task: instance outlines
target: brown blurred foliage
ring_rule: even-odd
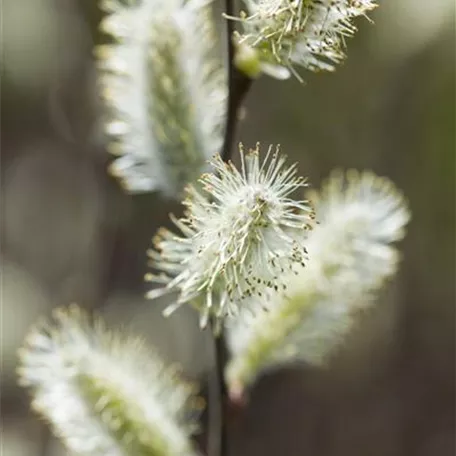
[[[409,198],[413,218],[403,245],[403,262],[397,279],[382,294],[376,307],[324,371],[298,367],[266,375],[252,391],[248,408],[232,413],[229,426],[231,455],[406,456],[443,456],[455,454],[454,409],[455,197],[455,48],[454,6],[452,0],[384,0],[372,16],[376,24],[360,23],[360,32],[348,44],[348,61],[333,74],[305,74],[306,85],[293,81],[281,82],[263,77],[255,83],[249,95],[238,136],[246,145],[280,143],[284,152],[299,162],[300,168],[315,188],[333,167],[368,169],[392,179]],[[127,196],[105,170],[110,159],[104,147],[92,54],[93,45],[103,40],[96,29],[101,16],[95,2],[76,0],[5,0],[3,7],[2,132],[2,244],[2,410],[5,426],[3,445],[7,455],[25,456],[54,454],[45,432],[28,410],[28,397],[14,385],[15,351],[30,324],[53,307],[75,302],[104,312],[110,321],[128,323],[144,334],[170,358],[182,363],[191,376],[202,376],[207,364],[205,335],[197,334],[195,316],[189,311],[164,322],[160,317],[161,305],[143,301],[146,250],[157,227],[167,222],[167,213],[179,208],[155,195]]]

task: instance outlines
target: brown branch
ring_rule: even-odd
[[[227,456],[228,454],[224,404],[227,396],[226,391],[226,386],[224,380],[224,370],[227,358],[225,341],[223,333],[223,329],[218,335],[214,334],[216,322],[212,321],[209,329],[213,338],[213,353],[215,364],[210,374],[208,385],[208,397],[209,401],[208,420],[208,438],[207,451],[209,456]]]
[[[228,161],[232,155],[233,143],[235,136],[238,117],[238,111],[245,97],[251,86],[253,80],[248,77],[237,69],[233,63],[235,50],[232,39],[234,30],[234,22],[231,20],[227,20],[226,28],[227,32],[228,48],[227,56],[228,60],[228,101],[226,126],[222,151],[221,156],[224,161]],[[233,0],[225,0],[225,14],[230,17],[234,16]]]
[[[223,326],[218,335],[215,335],[215,322],[211,321],[211,333],[213,338],[215,365],[209,380],[208,391],[209,404],[208,427],[208,456],[228,456],[228,447],[225,416],[225,405],[227,396],[224,375],[225,366],[227,361],[227,354]],[[252,79],[237,70],[233,63],[235,50],[232,40],[234,29],[233,21],[227,19],[226,28],[227,44],[228,50],[227,54],[228,82],[228,99],[226,124],[223,147],[220,155],[224,161],[228,161],[232,153],[238,118],[238,111],[252,83]],[[225,0],[225,15],[234,16],[234,0]]]

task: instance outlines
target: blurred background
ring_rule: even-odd
[[[282,82],[262,77],[249,93],[237,138],[247,145],[280,143],[284,152],[299,162],[301,172],[316,188],[333,168],[367,168],[392,179],[410,200],[413,219],[401,248],[404,258],[397,278],[382,292],[377,305],[323,371],[299,366],[264,376],[252,391],[248,407],[229,414],[230,455],[397,456],[449,456],[455,454],[455,332],[455,13],[453,0],[379,0],[380,7],[371,14],[375,26],[364,20],[357,21],[360,31],[348,44],[348,61],[333,74],[305,74],[305,86],[294,80]],[[1,401],[3,424],[2,447],[4,456],[55,456],[66,454],[29,410],[28,396],[15,384],[16,351],[30,325],[53,308],[75,302],[104,314],[110,323],[127,325],[142,334],[170,360],[181,362],[190,377],[204,379],[212,360],[207,335],[198,332],[194,313],[183,309],[164,322],[160,314],[164,305],[144,300],[146,263],[145,252],[157,227],[167,222],[167,214],[180,208],[154,195],[128,196],[105,171],[110,158],[104,146],[92,48],[103,40],[97,29],[102,14],[93,0],[3,0],[3,59],[1,85],[1,196],[2,342]]]

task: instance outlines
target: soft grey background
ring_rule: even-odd
[[[392,179],[408,195],[413,215],[406,240],[401,245],[404,257],[399,276],[379,298],[379,303],[325,370],[312,370],[301,367],[272,374],[258,381],[246,410],[230,411],[229,428],[232,455],[405,456],[449,456],[454,454],[455,148],[455,56],[454,5],[451,0],[385,0],[372,15],[376,25],[361,20],[358,36],[349,42],[347,62],[333,74],[304,74],[306,85],[260,78],[249,95],[238,138],[248,145],[280,143],[284,152],[299,162],[300,169],[315,187],[335,167],[369,168]],[[92,56],[92,46],[101,40],[96,28],[101,16],[95,2],[80,0],[4,0],[3,6],[2,131],[2,259],[2,408],[3,424],[2,447],[4,456],[40,456],[61,454],[37,419],[28,410],[28,398],[15,384],[15,353],[29,325],[54,307],[76,302],[104,313],[110,322],[130,325],[150,339],[169,359],[181,362],[190,376],[204,378],[211,354],[205,335],[197,332],[195,315],[185,310],[164,322],[159,315],[163,306],[143,300],[146,250],[157,227],[167,222],[167,212],[179,209],[154,195],[127,196],[105,171],[110,158],[104,149]]]

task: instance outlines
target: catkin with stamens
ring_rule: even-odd
[[[40,323],[30,332],[20,353],[19,376],[21,384],[31,390],[34,409],[50,423],[55,433],[73,453],[86,456],[108,455],[113,456],[190,456],[196,454],[191,445],[190,436],[195,429],[194,414],[201,405],[201,400],[194,395],[194,388],[180,380],[177,371],[166,366],[160,358],[146,347],[140,339],[109,331],[100,320],[92,321],[79,307],[73,306],[68,309],[54,311],[53,321]]]
[[[96,51],[101,92],[106,110],[105,128],[109,142],[109,150],[119,157],[114,160],[109,170],[119,178],[129,192],[159,191],[172,198],[180,198],[182,190],[187,183],[196,180],[207,168],[207,160],[220,151],[223,139],[227,92],[226,77],[222,62],[215,49],[217,41],[213,29],[210,0],[138,0],[127,2],[105,0],[102,4],[108,13],[101,23],[102,29],[114,38],[114,43],[98,47]]]
[[[170,312],[184,303],[190,303],[201,311],[201,326],[205,326],[211,314],[221,323],[225,317],[236,314],[250,296],[262,296],[268,289],[282,289],[285,285],[282,278],[285,273],[303,265],[307,257],[305,243],[297,242],[304,239],[313,222],[313,211],[307,201],[291,199],[292,193],[307,185],[305,179],[297,175],[296,165],[286,166],[286,157],[271,147],[261,163],[259,145],[254,149],[245,153],[241,147],[241,170],[237,169],[231,162],[225,164],[218,155],[211,161],[216,172],[203,175],[201,179],[202,192],[191,186],[187,189],[186,214],[182,219],[173,219],[181,234],[162,229],[155,238],[155,248],[149,252],[152,267],[161,272],[159,276],[150,274],[146,277],[152,281],[163,283],[164,287],[150,291],[148,297],[156,297],[172,291],[177,291],[177,301],[169,308]]]
[[[332,71],[345,57],[346,38],[353,36],[357,30],[352,20],[359,16],[364,16],[377,5],[371,0],[244,0],[246,11],[241,12],[240,17],[228,19],[240,21],[242,30],[236,36],[236,43],[242,48],[248,46],[257,52],[257,57],[264,71],[275,77],[283,79],[284,73],[287,69],[299,79],[301,79],[294,66],[301,66],[312,71]]]
[[[410,216],[407,204],[391,182],[367,172],[360,174],[352,170],[345,175],[335,171],[320,192],[311,191],[308,195],[315,207],[318,224],[305,240],[309,255],[307,266],[299,270],[297,275],[287,274],[283,279],[287,286],[286,290],[272,291],[264,298],[253,297],[244,307],[237,318],[227,322],[227,339],[232,356],[225,371],[231,397],[239,396],[263,371],[294,361],[302,361],[312,364],[321,364],[337,348],[361,312],[374,303],[374,295],[386,279],[394,274],[397,268],[398,252],[392,244],[404,237],[404,228]]]

